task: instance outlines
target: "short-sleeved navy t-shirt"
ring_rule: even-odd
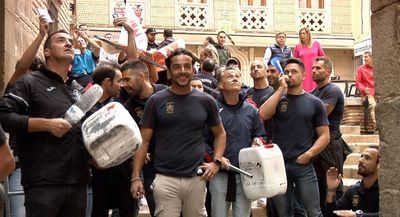
[[[262,101],[262,98],[274,92],[274,90],[271,86],[267,86],[266,88],[261,89],[257,89],[253,87],[247,90],[246,95],[248,95],[248,97],[252,98],[252,100],[256,103],[257,107],[260,107],[262,104],[261,99]]]
[[[284,94],[281,98],[276,108],[276,112],[273,118],[275,126],[275,141],[281,149],[286,163],[295,162],[297,157],[309,149],[313,144],[313,138],[316,133],[316,127],[325,126],[329,124],[325,107],[321,100],[309,93],[305,93],[301,95],[294,95]]]
[[[153,129],[153,135],[152,139],[155,145],[154,161],[154,166],[157,172],[166,175],[178,177],[190,177],[196,175],[197,168],[202,162],[204,157],[205,149],[203,134],[203,129],[207,126],[213,127],[222,122],[221,121],[217,108],[216,102],[209,94],[193,89],[192,92],[186,95],[177,95],[173,93],[168,89],[166,89],[156,93],[150,97],[146,104],[144,114],[140,123],[142,127]]]
[[[321,88],[317,88],[311,93],[315,96],[319,98],[323,101],[324,104],[329,104],[333,106],[334,106],[334,108],[332,112],[328,115],[328,119],[330,124],[330,127],[329,125],[331,139],[333,139],[337,138],[341,136],[340,127],[341,120],[343,116],[344,108],[344,97],[342,92],[339,87],[334,84],[330,83],[328,83],[328,84]]]

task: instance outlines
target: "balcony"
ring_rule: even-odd
[[[298,29],[305,27],[308,27],[311,31],[319,33],[331,33],[332,23],[330,10],[325,9],[307,8],[299,8],[298,13],[298,19],[297,21],[298,25]]]
[[[213,17],[213,12],[211,3],[206,3],[188,2],[176,1],[176,26],[187,29],[208,29],[212,27],[212,21],[211,17]]]
[[[249,6],[245,5],[247,6],[239,6],[238,15],[239,16],[238,23],[238,30],[243,31],[264,31],[271,30],[273,26],[273,17],[272,6]]]

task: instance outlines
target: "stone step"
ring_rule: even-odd
[[[343,135],[344,134],[354,134],[359,135],[361,131],[360,126],[354,126],[346,125],[342,125],[341,127],[340,125],[340,129]]]
[[[345,165],[343,168],[343,177],[346,178],[356,179],[360,179],[363,178],[359,175],[358,175],[357,171],[358,169],[358,165]]]
[[[347,157],[344,163],[344,165],[357,165],[358,163],[359,158],[360,160],[361,154],[361,153],[354,152],[349,155]]]
[[[353,143],[348,143],[348,144],[351,148],[353,151],[353,153],[361,153],[367,148],[369,147],[367,146],[375,145],[379,145],[379,143],[363,142],[357,142]]]
[[[342,138],[348,143],[361,143],[359,142],[368,143],[379,143],[379,135],[362,135],[352,134],[348,134],[346,135],[342,135]]]

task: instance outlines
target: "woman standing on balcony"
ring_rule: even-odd
[[[303,28],[299,30],[299,39],[300,43],[295,46],[294,53],[294,57],[302,59],[301,60],[305,66],[306,75],[303,83],[303,87],[305,91],[310,92],[317,87],[316,83],[312,80],[312,65],[314,61],[315,58],[321,56],[325,56],[325,54],[319,42],[318,42],[314,40],[313,42],[310,30],[306,27]]]

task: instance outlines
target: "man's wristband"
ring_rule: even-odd
[[[218,159],[214,159],[213,161],[220,169],[222,165],[222,162]]]
[[[142,181],[140,177],[134,177],[131,179],[131,183],[137,181]]]

